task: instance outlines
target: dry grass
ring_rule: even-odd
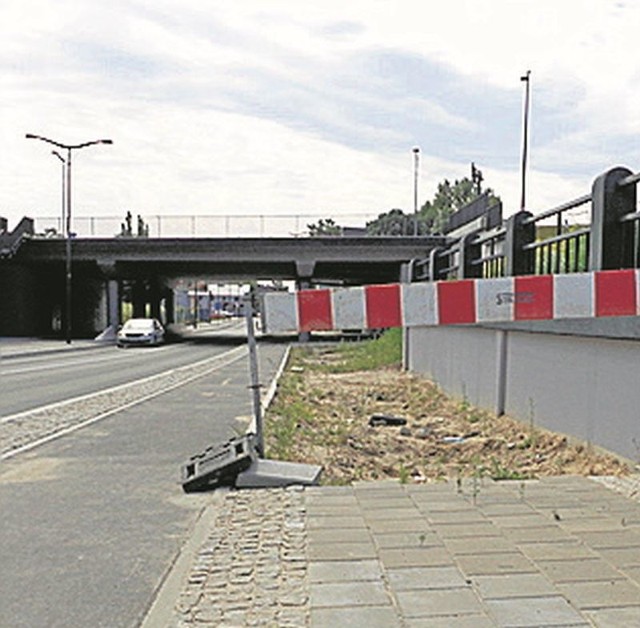
[[[624,475],[631,470],[616,457],[599,452],[588,446],[569,442],[567,438],[535,426],[534,417],[527,423],[494,415],[447,397],[431,382],[388,366],[367,371],[331,372],[338,365],[345,365],[344,351],[326,348],[298,350],[294,353],[266,419],[266,446],[269,457],[324,465],[323,483],[342,484],[358,480],[396,478],[403,482],[466,477],[491,477],[495,479],[520,479],[563,474],[598,475]],[[373,413],[405,417],[408,423],[404,428],[387,426],[371,427],[368,422]]]

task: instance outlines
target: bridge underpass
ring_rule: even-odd
[[[265,280],[288,280],[303,288],[319,285],[361,285],[399,281],[402,265],[413,259],[424,259],[434,247],[444,244],[444,237],[341,237],[306,238],[77,238],[72,241],[72,328],[74,337],[90,337],[119,321],[124,290],[129,294],[136,316],[148,311],[159,317],[162,302],[167,322],[173,321],[173,290],[179,280],[237,283]],[[0,335],[54,335],[64,328],[66,241],[61,238],[43,238],[28,232],[10,246],[0,247]],[[12,234],[4,235],[5,243]]]

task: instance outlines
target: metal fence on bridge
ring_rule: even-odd
[[[321,213],[323,214],[273,215],[263,214],[247,215],[132,215],[131,236],[142,235],[155,238],[166,237],[298,237],[309,235],[309,226],[331,217],[345,235],[365,229],[366,222],[376,219],[377,214],[371,213]],[[126,214],[119,218],[110,216],[96,216],[92,217],[74,216],[72,222],[72,230],[76,237],[108,237],[120,236],[127,233]],[[48,233],[52,237],[64,233],[61,217],[43,217],[35,219],[35,229],[38,234]]]

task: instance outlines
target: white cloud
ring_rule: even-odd
[[[531,169],[528,188],[532,206],[541,210],[587,192],[592,179],[602,170],[619,163],[637,167],[640,151],[636,146],[640,89],[633,57],[640,7],[614,0],[451,0],[445,3],[380,0],[327,1],[301,4],[286,0],[241,0],[231,3],[167,0],[78,3],[74,0],[5,0],[0,9],[0,212],[16,222],[24,213],[58,215],[59,167],[47,145],[23,139],[27,131],[70,143],[110,136],[115,145],[90,147],[74,156],[74,210],[76,214],[169,213],[381,212],[392,207],[412,208],[411,146],[422,145],[421,200],[428,198],[440,179],[465,177],[473,160],[484,170],[486,183],[502,196],[508,213],[519,206],[522,72],[532,69]]]

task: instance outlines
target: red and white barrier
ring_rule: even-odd
[[[510,277],[506,278],[375,285],[351,288],[304,290],[294,293],[272,293],[265,295],[265,329],[270,333],[355,329],[366,329],[503,322],[621,316],[636,316],[640,314],[640,270],[618,270],[576,274]]]

